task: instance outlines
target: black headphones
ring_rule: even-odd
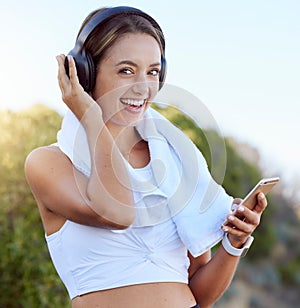
[[[140,10],[132,7],[122,6],[117,7],[109,8],[108,9],[93,16],[89,21],[83,28],[76,40],[75,46],[68,54],[74,58],[76,66],[78,78],[80,83],[83,87],[85,91],[89,92],[92,91],[95,85],[96,75],[96,71],[95,64],[88,50],[85,49],[85,42],[94,29],[100,24],[120,14],[133,14],[141,16],[148,20],[152,25],[162,33],[161,27],[158,24],[152,17]],[[163,50],[161,58],[161,67],[159,79],[160,84],[159,89],[163,86],[166,74],[166,61],[164,53],[165,53],[165,43],[164,38],[162,34],[163,41],[161,42]],[[69,77],[69,66],[68,61],[66,56],[65,66],[66,72]]]

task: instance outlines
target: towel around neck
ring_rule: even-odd
[[[172,219],[175,224],[180,237],[193,256],[197,256],[206,251],[223,238],[223,232],[221,226],[230,210],[233,198],[226,194],[225,190],[213,180],[209,172],[204,157],[187,136],[154,109],[150,108],[146,112],[143,119],[137,124],[136,129],[140,135],[148,144],[151,158],[149,165],[152,175],[150,179],[142,178],[139,173],[126,162],[130,176],[136,205],[136,219],[133,226],[138,227],[153,225]],[[69,157],[75,167],[86,176],[89,177],[91,169],[90,153],[84,128],[71,111],[68,110],[63,120],[62,127],[57,135],[58,145],[63,152]]]

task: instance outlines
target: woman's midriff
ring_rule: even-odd
[[[72,308],[92,308],[96,307],[107,308],[154,308],[152,307],[161,308],[187,308],[195,305],[195,300],[191,291],[187,285],[182,283],[168,282],[161,283],[151,283],[141,284],[123,287],[100,291],[90,293],[77,297],[72,300]]]

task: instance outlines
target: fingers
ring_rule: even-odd
[[[65,56],[63,55],[59,55],[56,57],[58,64],[58,74],[57,76],[59,85],[62,92],[65,92],[66,88],[68,85],[68,79],[69,79],[66,74],[64,63],[65,59]]]
[[[259,193],[257,197],[257,203],[253,210],[251,210],[244,206],[240,203],[238,205],[238,202],[242,199],[234,199],[233,206],[232,204],[233,213],[227,216],[227,221],[231,223],[230,224],[234,226],[235,229],[242,229],[246,228],[245,224],[249,224],[255,226],[253,227],[257,227],[260,222],[260,218],[264,210],[266,209],[267,205],[267,201],[263,193]]]
[[[58,80],[61,91],[62,92],[63,100],[68,104],[66,101],[70,99],[75,95],[77,95],[83,91],[83,89],[79,82],[79,80],[77,74],[76,65],[74,60],[72,56],[68,55],[67,57],[67,61],[64,60],[66,60],[66,56],[62,54],[63,55],[58,55],[56,58],[58,62]],[[69,77],[68,77],[65,66],[65,62],[68,66],[68,71]]]
[[[251,211],[245,207],[240,204],[237,208],[235,213],[228,215],[227,220],[229,223],[222,226],[223,231],[229,233],[227,234],[231,237],[230,241],[234,247],[240,247],[246,242],[248,238],[253,232],[258,224],[260,219],[260,215]],[[239,217],[245,217],[244,219]]]
[[[236,210],[238,206],[242,201],[242,199],[240,198],[235,198],[232,203],[231,210],[234,211]]]
[[[230,224],[228,226],[228,230],[226,231],[230,232],[230,229],[234,230],[230,233],[236,234],[240,233],[240,232],[248,234],[252,233],[257,225],[259,224],[260,220],[260,215],[250,210],[243,206],[238,206],[236,213],[235,213],[228,215],[227,219]]]
[[[265,209],[266,209],[267,205],[267,201],[265,195],[263,193],[259,193],[257,197],[257,201],[258,201],[253,211],[259,214],[262,214]]]
[[[232,215],[235,215],[237,213],[237,209],[239,206],[239,205],[242,201],[242,199],[240,198],[235,198],[232,203],[231,207]],[[223,230],[225,226],[227,226],[231,225],[229,219],[227,218],[224,222],[222,226]],[[230,217],[229,215],[228,217]]]
[[[227,224],[222,226],[223,230],[226,232],[237,235],[243,233],[244,233],[248,234],[252,232],[252,226],[259,222],[258,221],[258,214],[252,212],[248,209],[242,205],[237,205],[237,207],[235,211],[231,214],[227,216],[227,221],[226,219]]]
[[[67,89],[65,88],[70,86],[75,87],[80,86],[79,81],[77,74],[76,65],[73,57],[69,55],[67,57],[67,61],[64,60],[66,60],[66,56],[62,54],[56,57],[58,64],[59,68],[58,69],[58,78],[60,87],[65,90]],[[68,71],[69,77],[68,77],[65,66],[65,62],[68,66]]]
[[[69,70],[69,75],[70,81],[73,86],[75,86],[79,85],[79,80],[77,74],[76,65],[73,57],[69,55],[66,57],[68,58]]]
[[[247,239],[254,231],[260,223],[261,216],[263,212],[267,206],[267,201],[263,193],[260,193],[257,197],[257,203],[254,209],[251,210],[241,204],[236,205],[235,211],[231,214],[227,216],[228,224],[222,226],[223,231],[227,232],[231,237],[233,241],[236,245],[240,245],[244,243]],[[237,203],[235,199],[234,201],[235,205]]]

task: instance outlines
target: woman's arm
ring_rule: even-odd
[[[66,218],[80,223],[121,228],[128,227],[134,220],[134,205],[132,192],[130,188],[130,181],[124,161],[112,137],[103,121],[101,108],[83,89],[78,81],[74,59],[69,58],[69,70],[70,78],[66,75],[64,65],[64,56],[57,56],[59,67],[58,77],[63,99],[66,104],[81,122],[86,131],[91,157],[91,174],[88,180],[75,169],[65,155],[60,152],[41,149],[32,152],[26,160],[25,169],[27,179],[35,196],[41,204],[51,211]]]
[[[237,267],[240,258],[229,254],[221,244],[220,246],[211,259],[209,251],[195,259],[190,255],[191,264],[189,273],[190,275],[189,285],[197,301],[201,308],[210,307],[226,290],[230,284]],[[267,205],[267,202],[263,194],[258,195],[258,201],[256,206],[253,211],[241,206],[239,208],[247,219],[244,221],[235,217],[230,221],[232,225],[231,227],[228,226],[223,230],[227,233],[232,246],[239,248],[243,246],[249,237],[257,227],[259,225],[261,216]]]

